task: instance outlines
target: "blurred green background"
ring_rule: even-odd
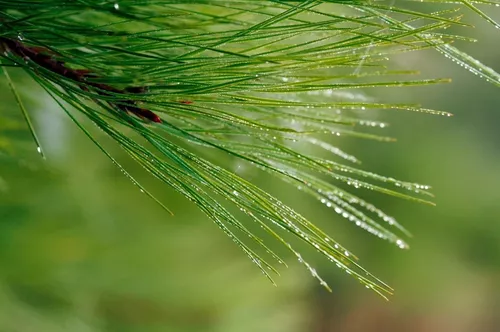
[[[415,236],[409,240],[412,250],[402,251],[367,234],[334,214],[331,210],[278,182],[270,182],[257,171],[239,168],[243,175],[270,190],[323,227],[360,257],[362,265],[395,288],[396,294],[387,303],[315,254],[311,260],[333,288],[333,293],[326,292],[292,257],[288,257],[290,268],[281,270],[277,288],[272,286],[233,243],[194,206],[138,169],[108,140],[106,145],[137,174],[140,180],[174,210],[175,216],[171,217],[138,191],[75,127],[47,96],[19,76],[29,108],[48,157],[48,161],[40,161],[26,131],[7,121],[21,116],[6,85],[2,82],[0,96],[4,132],[0,131],[0,144],[7,138],[19,138],[16,150],[19,160],[0,159],[0,332],[61,331],[214,331],[220,332],[267,331],[277,332],[376,331],[443,332],[498,331],[500,327],[500,134],[500,91],[434,52],[428,51],[394,57],[394,63],[401,68],[420,69],[424,77],[451,77],[454,83],[424,88],[366,90],[366,94],[374,98],[398,102],[416,103],[456,114],[451,118],[392,111],[379,112],[376,117],[392,124],[383,133],[399,138],[396,144],[335,137],[332,142],[362,159],[364,169],[406,180],[432,184],[437,207],[429,207],[359,190],[362,194],[400,220]],[[474,32],[481,42],[462,46],[498,71],[500,67],[499,33],[478,21]]]

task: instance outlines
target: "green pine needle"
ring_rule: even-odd
[[[3,68],[3,72],[5,77],[14,96],[28,127],[31,135],[36,145],[38,151],[45,160],[45,155],[41,146],[40,141],[36,133],[33,125],[31,121],[28,113],[25,107],[9,74],[8,73],[6,68]]]
[[[267,172],[316,199],[353,224],[403,249],[409,247],[402,236],[411,234],[390,215],[342,187],[363,188],[421,203],[433,204],[429,186],[401,181],[359,169],[359,159],[333,145],[336,136],[351,136],[390,142],[390,137],[363,132],[363,127],[385,128],[389,124],[359,117],[358,111],[393,109],[448,116],[452,114],[414,105],[385,103],[367,99],[361,92],[371,88],[389,88],[447,83],[447,79],[407,79],[416,72],[388,69],[386,59],[392,55],[425,49],[435,49],[475,74],[499,86],[500,75],[450,44],[455,40],[470,41],[468,37],[446,34],[445,29],[452,26],[470,27],[461,21],[457,8],[436,12],[414,11],[397,4],[367,1],[286,1],[200,0],[196,1],[140,0],[100,1],[96,0],[62,1],[58,0],[0,0],[0,25],[1,65],[37,146],[41,146],[14,84],[5,67],[21,68],[51,96],[76,125],[139,189],[171,213],[169,209],[135,179],[103,146],[88,128],[93,124],[114,140],[130,157],[160,181],[182,194],[206,214],[260,269],[273,283],[274,262],[285,263],[248,225],[249,220],[258,225],[293,254],[324,287],[331,289],[315,270],[287,240],[287,232],[299,238],[367,287],[384,297],[393,290],[360,266],[356,257],[313,223],[270,194],[219,163],[216,157],[225,154]],[[497,23],[475,6],[493,2],[460,0],[461,4],[498,28]],[[331,154],[332,160],[320,157],[315,152],[320,149]],[[247,238],[264,249],[266,256],[246,242]],[[234,214],[230,204],[246,214],[246,219]],[[88,121],[79,120],[75,113],[83,114]],[[163,122],[153,120],[157,114]]]

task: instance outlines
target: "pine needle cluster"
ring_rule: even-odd
[[[74,0],[0,0],[0,58],[4,81],[10,87],[40,153],[44,150],[18,91],[19,87],[8,73],[21,70],[46,91],[74,123],[124,174],[130,181],[169,212],[169,208],[151,193],[106,149],[91,129],[96,126],[112,139],[135,161],[160,181],[178,191],[205,213],[259,268],[274,283],[272,274],[278,272],[271,261],[285,263],[247,224],[252,222],[260,226],[294,255],[324,287],[329,286],[286,238],[287,233],[298,237],[367,287],[385,297],[392,289],[360,266],[356,257],[308,219],[212,156],[227,155],[270,174],[320,201],[341,217],[399,248],[406,249],[409,232],[391,216],[353,192],[361,188],[431,205],[430,187],[375,174],[360,168],[358,159],[333,144],[339,135],[386,141],[392,138],[363,131],[365,127],[385,128],[388,124],[359,116],[371,111],[392,109],[448,116],[448,113],[409,104],[395,104],[369,100],[354,91],[378,87],[420,86],[447,82],[447,79],[408,79],[415,71],[391,70],[386,59],[395,54],[432,48],[493,84],[500,85],[500,75],[454,46],[453,41],[472,41],[466,37],[444,32],[448,27],[469,27],[458,10],[465,7],[497,27],[497,23],[476,6],[495,2],[460,0],[436,12],[432,4],[415,11],[396,2],[345,0],[262,1],[216,0],[171,1],[167,0]],[[317,150],[327,150],[333,157],[320,157]],[[266,256],[255,249],[250,242],[265,248]],[[229,205],[239,208],[246,217],[235,214]]]

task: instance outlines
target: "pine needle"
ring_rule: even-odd
[[[10,88],[14,96],[25,121],[29,129],[31,135],[36,145],[37,151],[45,160],[46,157],[43,151],[42,147],[28,113],[16,88],[6,68],[2,68],[0,65],[0,70],[2,70]]]

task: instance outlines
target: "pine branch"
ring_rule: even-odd
[[[350,91],[378,87],[421,86],[449,82],[445,79],[398,79],[416,72],[387,69],[386,58],[394,54],[432,48],[496,85],[500,85],[500,75],[450,44],[468,38],[444,33],[444,29],[453,26],[467,27],[455,9],[433,12],[413,11],[402,7],[367,1],[210,1],[125,0],[118,2],[87,0],[65,2],[53,0],[33,1],[0,1],[0,24],[1,66],[22,69],[52,97],[85,135],[143,192],[171,212],[139,183],[99,142],[87,128],[91,124],[98,126],[138,163],[159,180],[182,194],[200,209],[237,244],[273,283],[272,272],[278,272],[266,258],[241,239],[247,237],[268,252],[271,259],[284,263],[247,224],[249,220],[260,226],[294,255],[324,287],[329,287],[316,271],[288,241],[285,234],[290,233],[305,242],[369,288],[385,297],[392,289],[360,266],[356,257],[317,226],[269,193],[233,172],[214,157],[205,157],[204,150],[216,156],[228,155],[265,171],[320,201],[337,214],[365,230],[403,249],[409,248],[400,234],[410,233],[390,215],[342,187],[362,188],[431,205],[430,186],[401,181],[359,169],[359,160],[332,144],[337,136],[351,136],[386,141],[393,139],[357,130],[362,126],[385,128],[386,123],[358,117],[357,112],[390,109],[411,111],[447,116],[451,114],[414,105],[374,102]],[[494,21],[475,5],[494,3],[460,1],[463,5],[494,25]],[[326,150],[341,161],[320,158],[314,148]],[[16,98],[29,127],[33,129],[21,100],[15,92]],[[232,213],[226,201],[246,214],[246,219]],[[78,121],[75,112],[85,115],[88,121]],[[14,92],[14,83],[8,79]]]

